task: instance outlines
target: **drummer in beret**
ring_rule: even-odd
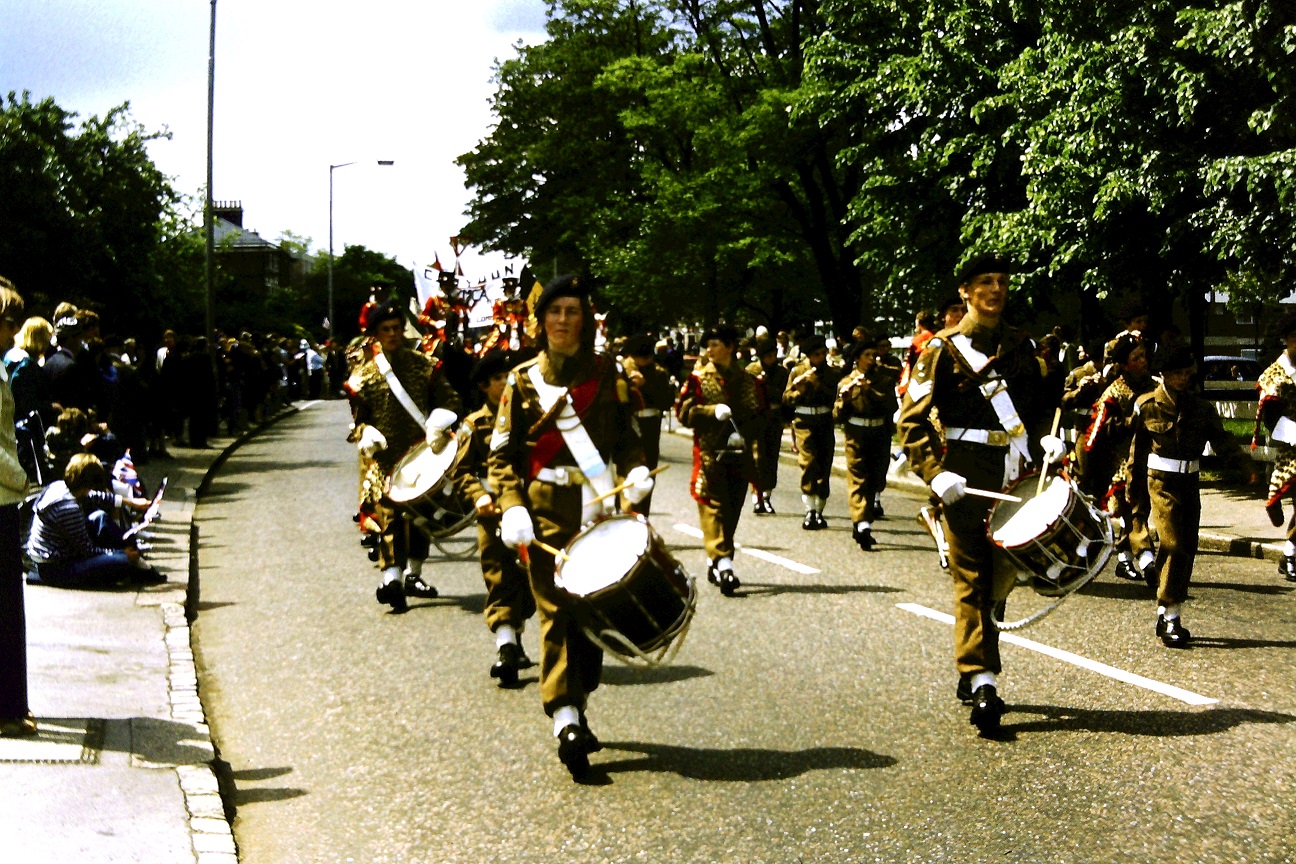
[[[753,484],[752,500],[753,512],[759,515],[773,515],[775,511],[772,501],[772,492],[777,487],[779,454],[784,434],[785,419],[782,398],[789,376],[789,370],[778,361],[778,342],[766,334],[755,339],[754,359],[745,370],[755,378],[765,421],[756,434],[754,454],[756,480]]]
[[[783,404],[792,413],[792,429],[798,452],[798,464],[801,471],[801,489],[805,515],[802,525],[803,530],[822,530],[828,527],[823,512],[830,494],[829,481],[836,440],[832,409],[842,373],[827,362],[828,353],[825,337],[812,333],[799,342],[801,361],[790,371],[788,383],[783,394]]]
[[[1254,462],[1224,428],[1213,404],[1202,399],[1190,387],[1196,364],[1191,347],[1179,341],[1162,345],[1153,357],[1153,368],[1161,373],[1161,385],[1138,399],[1132,420],[1133,438],[1130,454],[1129,497],[1132,504],[1149,506],[1153,525],[1160,540],[1152,575],[1157,594],[1156,635],[1167,648],[1186,648],[1192,636],[1182,622],[1181,609],[1188,596],[1188,590],[1197,551],[1200,522],[1200,458],[1208,442],[1217,455],[1239,469],[1253,484],[1260,481]]]

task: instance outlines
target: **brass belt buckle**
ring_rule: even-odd
[[[1000,430],[988,430],[987,444],[991,446],[1002,447],[1009,445],[1009,438],[1007,432]]]

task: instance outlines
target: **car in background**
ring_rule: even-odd
[[[1246,382],[1253,386],[1258,380],[1263,370],[1261,363],[1256,359],[1240,356],[1210,355],[1205,357],[1199,370],[1200,379],[1206,384],[1207,389],[1233,389],[1229,388],[1211,387],[1211,383],[1228,382]]]

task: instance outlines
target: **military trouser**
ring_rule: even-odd
[[[422,561],[428,557],[430,546],[427,536],[405,518],[404,513],[390,503],[385,498],[376,503],[374,516],[381,529],[381,533],[378,546],[379,557],[378,562],[381,569],[396,567],[404,568],[410,559]]]
[[[557,709],[564,706],[585,707],[587,694],[597,688],[601,678],[602,652],[586,636],[571,612],[569,597],[554,585],[555,561],[551,554],[535,545],[528,547],[530,584],[541,623],[540,686],[543,707],[547,715],[552,716]],[[582,486],[558,486],[534,480],[528,484],[529,511],[533,521],[536,538],[556,549],[562,549],[581,528]]]
[[[1152,523],[1158,533],[1159,543],[1155,563],[1158,578],[1157,599],[1160,605],[1178,604],[1186,600],[1199,540],[1198,536],[1201,509],[1199,476],[1195,473],[1169,473],[1153,469],[1148,471],[1147,487]]]
[[[991,620],[997,606],[1002,620],[1002,604],[1014,587],[1017,569],[1013,562],[990,542],[985,525],[992,500],[967,495],[953,504],[941,507],[949,549],[950,571],[954,587],[954,641],[956,666],[961,675],[989,671],[997,674],[1002,671],[999,647],[999,634]],[[955,442],[949,442],[944,467],[965,477],[969,487],[996,490],[1002,488],[1005,448]]]
[[[831,419],[825,414],[823,419],[812,423],[798,419],[793,422],[793,432],[798,451],[798,464],[801,470],[801,494],[827,499],[829,495],[829,482],[835,445],[835,431]]]
[[[777,487],[779,458],[784,432],[784,425],[780,417],[772,414],[767,420],[761,431],[757,436],[754,445],[756,468],[756,490],[767,494]]]
[[[848,425],[845,432],[845,453],[847,477],[849,511],[852,522],[872,522],[875,517],[877,495],[885,489],[887,472],[889,466],[891,437],[887,426],[861,428],[858,432]]]
[[[502,625],[507,625],[519,631],[526,620],[536,613],[536,605],[526,570],[519,562],[517,552],[508,548],[499,537],[499,517],[487,517],[478,519],[478,540],[482,572],[487,591],[484,613],[488,627],[492,633]]]
[[[636,417],[644,456],[644,466],[651,470],[658,467],[660,460],[660,445],[662,417]],[[632,507],[633,511],[647,517],[650,513],[653,494],[651,491],[642,501]]]
[[[1279,442],[1275,442],[1277,452],[1269,483],[1268,496],[1268,506],[1278,508],[1278,514],[1274,521],[1281,520],[1282,499],[1286,497],[1294,509],[1286,528],[1286,540],[1296,542],[1296,446]]]
[[[697,501],[700,524],[703,532],[705,548],[709,560],[713,562],[722,557],[732,557],[734,553],[734,535],[742,513],[749,484],[742,475],[721,465],[717,466],[708,473],[706,487],[709,499]]]
[[[1146,504],[1136,504],[1129,501],[1123,490],[1119,489],[1111,497],[1111,512],[1119,520],[1119,531],[1115,544],[1118,551],[1128,552],[1135,562],[1145,551],[1152,552],[1152,545],[1148,521],[1148,508]]]

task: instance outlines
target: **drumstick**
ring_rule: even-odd
[[[1016,503],[1020,503],[1023,499],[1017,496],[1007,494],[999,492],[969,487],[965,487],[965,493],[968,495],[1005,501]]]
[[[590,503],[596,503],[620,493],[634,484],[635,481],[623,483],[613,488],[607,492],[593,499]],[[650,471],[647,477],[652,477],[666,470],[670,465],[666,464]]]
[[[1056,437],[1061,419],[1062,410],[1059,405],[1055,410],[1050,435]],[[1041,467],[1037,491],[1037,496],[1042,494],[1046,482],[1048,464],[1046,464]]]
[[[556,559],[560,559],[564,561],[570,560],[568,556],[561,550],[551,546],[537,539],[533,539],[529,545],[533,545],[548,553]]]

